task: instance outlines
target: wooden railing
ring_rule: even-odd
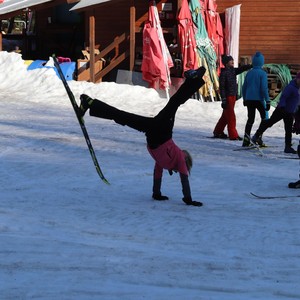
[[[101,50],[99,54],[95,55],[95,82],[100,82],[105,75],[106,75],[113,69],[117,66],[129,56],[129,49],[120,54],[120,44],[128,41],[129,35],[124,32],[121,36],[117,36],[111,44],[105,48],[106,49]],[[77,74],[79,80],[91,81],[90,70],[90,62],[91,61],[87,60],[83,67],[78,67]]]

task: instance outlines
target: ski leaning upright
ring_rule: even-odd
[[[92,145],[86,128],[84,122],[83,117],[82,117],[78,114],[79,108],[77,104],[74,96],[64,76],[58,61],[54,54],[53,56],[54,66],[55,66],[60,76],[67,93],[71,102],[73,108],[76,115],[81,128],[85,139],[96,170],[99,176],[104,183],[109,184],[108,180],[105,177],[100,167],[96,156]]]

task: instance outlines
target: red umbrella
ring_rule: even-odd
[[[207,2],[207,8],[205,12],[205,15],[207,31],[209,37],[213,44],[219,63],[219,68],[220,70],[221,61],[221,57],[223,53],[224,55],[223,36],[223,28],[220,17],[219,13],[217,13],[217,1],[215,0],[206,0]]]
[[[149,83],[151,87],[155,88],[158,84],[159,89],[166,89],[167,93],[169,87],[171,83],[170,76],[170,68],[173,67],[173,62],[165,41],[163,35],[161,26],[155,1],[150,1],[149,6],[148,19],[145,23],[143,31],[143,58],[141,67],[143,75],[143,79]]]
[[[177,18],[178,20],[178,36],[181,48],[182,57],[183,63],[183,72],[190,69],[196,69],[200,66],[198,61],[199,57],[197,51],[195,37],[195,30],[189,6],[187,0],[183,0],[181,8]]]

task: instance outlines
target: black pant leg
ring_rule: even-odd
[[[153,121],[153,118],[141,116],[135,114],[120,110],[101,101],[96,99],[95,98],[90,108],[90,115],[95,117],[113,120],[117,123],[121,125],[126,126],[125,125],[142,132],[146,132],[152,125]]]
[[[245,128],[245,134],[249,136],[250,136],[252,127],[254,123],[255,117],[256,106],[254,104],[252,100],[250,101],[246,101],[246,104],[248,116],[247,122]]]
[[[284,108],[279,108],[277,107],[274,111],[270,118],[271,119],[266,120],[262,120],[262,121],[256,133],[258,135],[262,135],[266,130],[266,129],[271,127],[276,123],[284,118],[285,114],[285,112]]]
[[[266,117],[266,113],[265,108],[262,101],[254,100],[249,100],[251,101],[246,101],[246,105],[248,110],[248,119],[245,128],[245,133],[250,136],[251,130],[255,120],[255,114],[257,108],[261,118],[260,127],[264,121]]]
[[[186,79],[184,83],[180,87],[177,91],[169,100],[165,107],[155,116],[152,124],[146,134],[148,144],[152,149],[172,138],[172,133],[174,125],[175,117],[178,107],[192,97],[192,96],[205,82],[201,79]]]
[[[165,107],[160,111],[156,117],[158,118],[156,119],[161,119],[174,118],[176,113],[179,106],[183,104],[189,99],[191,98],[196,91],[200,89],[200,88],[205,82],[201,79],[186,79],[185,81],[180,87],[177,91],[169,100]]]
[[[293,114],[289,113],[286,113],[286,114],[283,120],[284,120],[285,132],[285,144],[288,148],[289,147],[292,145],[292,131],[294,118]]]

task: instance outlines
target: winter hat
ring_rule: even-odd
[[[300,72],[298,72],[296,76],[296,79],[300,79]]]
[[[224,66],[230,61],[233,60],[233,57],[229,55],[222,55],[222,62]]]
[[[252,58],[252,63],[253,67],[262,67],[264,64],[264,57],[261,52],[256,52],[254,56]]]

